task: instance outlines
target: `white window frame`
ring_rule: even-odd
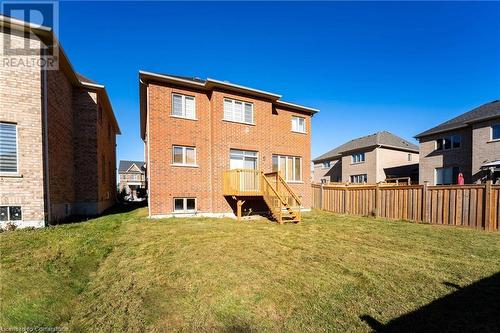
[[[173,145],[172,148],[172,165],[177,166],[182,166],[197,167],[197,148],[192,146]],[[181,148],[182,150],[182,163],[175,162],[174,154],[175,148]],[[194,151],[194,164],[192,164],[186,163],[187,157],[187,149],[193,149]]]
[[[0,221],[0,223],[3,222],[19,221],[23,221],[23,215],[24,217],[23,208],[21,205],[12,205],[8,206],[4,205],[0,205],[0,207],[4,207],[7,208],[7,220],[3,221]],[[12,207],[19,207],[21,211],[21,219],[17,220],[15,220],[11,219],[10,208]]]
[[[287,183],[302,183],[303,181],[303,160],[301,156],[291,156],[285,155],[273,154],[272,157],[277,157],[278,159],[278,170]],[[300,179],[290,179],[288,177],[288,159],[292,159],[292,172],[293,178],[295,178],[295,173],[296,159],[299,159],[300,167]],[[281,159],[285,159],[285,170],[281,170],[281,165],[280,161]]]
[[[238,100],[230,98],[224,98],[223,101],[223,120],[225,121],[239,123],[251,125],[255,125],[254,116],[254,107],[253,103],[240,100]],[[235,104],[237,102],[242,103],[243,111],[243,121],[239,121],[235,119],[235,114],[234,116]],[[245,119],[245,105],[250,105],[251,107],[251,118],[252,118],[251,122],[246,122]],[[230,102],[231,104],[231,109],[230,111],[232,119],[230,119],[226,118],[225,102]]]
[[[458,134],[452,134],[454,135],[449,135],[441,137],[435,140],[435,150],[438,151],[446,151],[456,149],[460,149],[462,146],[462,135]],[[453,147],[454,141],[452,140],[456,137],[459,137],[459,146],[457,147]],[[446,148],[445,145],[445,141],[446,139],[450,140],[450,148]],[[438,141],[439,141],[441,140],[442,145],[442,149],[438,149]]]
[[[459,173],[459,169],[457,167],[451,166],[453,167],[439,167],[434,169],[434,183],[435,185],[451,185],[456,184],[456,181],[453,176],[454,176],[454,169],[457,168],[457,173]],[[451,172],[451,181],[450,183],[446,183],[442,182],[439,184],[438,184],[437,179],[438,181],[438,170],[446,170],[450,170]]]
[[[367,183],[367,174],[357,174],[355,175],[350,175],[350,182],[354,184],[360,184]],[[362,182],[358,181],[361,179],[362,176],[363,180]]]
[[[195,197],[174,197],[172,202],[173,206],[173,212],[176,213],[185,213],[183,214],[196,213],[197,211],[197,198]],[[194,199],[195,204],[195,208],[192,210],[188,210],[187,207],[187,200],[189,199]],[[175,201],[178,200],[183,200],[183,209],[181,210],[176,210],[175,205]]]
[[[366,157],[365,152],[359,152],[357,153],[353,153],[351,156],[351,164],[358,164],[363,163],[366,161]],[[357,157],[359,157],[359,161],[358,159]]]
[[[297,116],[292,116],[292,132],[301,133],[307,133],[306,124],[306,118]],[[299,124],[301,119],[303,122],[303,130],[301,130]]]
[[[179,93],[172,93],[171,98],[171,110],[170,115],[171,117],[180,118],[184,119],[197,120],[196,115],[197,114],[196,109],[196,97],[194,96],[181,94]],[[174,96],[178,96],[182,98],[182,102],[181,111],[182,115],[175,115],[174,112]],[[186,97],[188,98],[192,98],[193,100],[193,104],[194,112],[193,117],[190,117],[186,116]]]
[[[322,167],[320,168],[325,169],[330,169],[331,167],[331,161],[324,161],[326,162],[322,162]]]
[[[500,137],[496,138],[493,137],[494,129],[494,127],[498,126],[500,129],[500,123],[496,123],[491,125],[491,133],[490,137],[491,141],[499,141],[500,139]]]
[[[408,153],[408,161],[412,161],[412,154],[410,153]]]
[[[16,143],[16,171],[1,171],[0,169],[0,175],[12,176],[13,175],[19,175],[19,142],[18,125],[17,123],[7,122],[0,122],[0,124],[12,125],[15,129]]]

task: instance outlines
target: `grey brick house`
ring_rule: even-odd
[[[126,193],[131,195],[133,198],[137,198],[137,190],[146,188],[145,166],[145,162],[141,161],[137,161],[121,160],[119,164],[118,172],[119,176],[119,191],[125,190]]]
[[[354,139],[329,151],[313,160],[314,168],[314,174],[313,181],[317,183],[338,182],[363,183],[377,183],[385,181],[387,178],[410,177],[415,183],[418,179],[418,170],[419,152],[417,146],[387,131],[382,131],[370,135]]]
[[[431,185],[448,184],[455,184],[459,173],[463,174],[465,183],[479,183],[491,178],[495,182],[500,182],[500,101],[496,100],[480,106],[419,134],[414,137],[420,141],[420,152],[419,183],[427,182]]]
[[[60,221],[71,215],[98,215],[116,202],[116,135],[120,133],[105,87],[77,73],[59,44],[59,68],[48,70],[41,66],[7,66],[5,61],[0,66],[0,226],[10,222],[20,227],[39,227]],[[0,37],[2,41],[9,39],[13,46],[20,48],[28,43],[35,52],[27,56],[34,60],[40,59],[42,50],[54,37],[50,29],[0,15]]]

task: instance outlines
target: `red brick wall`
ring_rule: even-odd
[[[98,198],[96,189],[98,180],[97,177],[97,115],[97,94],[94,92],[90,92],[85,89],[75,89],[73,95],[73,105],[76,112],[74,112],[74,146],[77,153],[74,158],[75,178],[75,190],[76,202],[82,203],[89,202],[96,202]]]
[[[216,213],[231,212],[231,208],[222,194],[222,172],[229,169],[229,149],[241,149],[258,151],[259,169],[268,172],[272,172],[272,155],[276,154],[302,157],[302,173],[303,183],[290,185],[303,199],[303,206],[311,207],[310,174],[310,136],[311,130],[310,115],[282,108],[273,108],[273,104],[268,101],[221,91],[215,91],[207,95],[205,92],[183,88],[179,89],[159,84],[149,84],[149,136],[150,164],[148,168],[150,179],[150,215],[160,215],[172,213],[173,197],[197,197],[198,211]],[[223,97],[252,102],[254,106],[254,125],[241,124],[223,121]],[[195,96],[197,121],[171,117],[171,92]],[[198,168],[172,166],[172,144],[196,146]],[[291,115],[299,115],[306,118],[306,134],[291,132]]]
[[[59,71],[47,71],[48,114],[48,126],[49,178],[49,182],[50,200],[52,204],[66,203],[74,201],[74,190],[72,185],[74,181],[73,174],[74,174],[73,161],[74,152],[73,139],[72,85],[67,79],[63,72]]]

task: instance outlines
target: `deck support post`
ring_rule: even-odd
[[[238,221],[240,221],[242,216],[242,205],[246,202],[243,200],[238,200],[237,203],[237,217]]]

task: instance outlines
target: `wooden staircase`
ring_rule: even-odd
[[[237,205],[238,218],[241,218],[241,205],[245,202],[237,197],[261,196],[269,209],[270,214],[280,225],[287,222],[298,223],[301,221],[301,200],[288,185],[279,172],[267,173],[256,170],[237,169],[224,172],[224,195],[234,197],[238,200]]]

